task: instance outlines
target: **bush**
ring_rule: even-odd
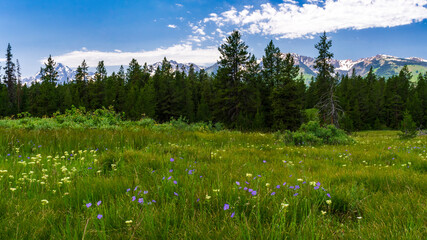
[[[302,125],[298,131],[292,132],[285,130],[281,137],[283,141],[289,144],[300,145],[316,145],[327,144],[332,145],[345,144],[349,144],[355,141],[347,135],[343,130],[337,128],[333,125],[329,125],[325,127],[321,127],[320,123],[316,121],[311,121],[307,123]]]
[[[413,138],[417,136],[417,129],[416,124],[413,120],[411,115],[410,115],[408,111],[405,111],[403,121],[402,119],[401,126],[401,132],[399,135],[401,139],[406,139]]]

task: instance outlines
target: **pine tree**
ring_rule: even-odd
[[[273,120],[274,118],[273,129],[287,129],[294,130],[298,129],[302,121],[302,117],[301,112],[303,105],[302,96],[300,96],[301,92],[298,91],[297,78],[299,75],[299,67],[294,65],[294,59],[291,54],[287,54],[285,60],[280,62],[279,74],[280,72],[279,78],[277,84],[273,89],[272,96],[271,95],[272,102]]]
[[[23,105],[22,99],[23,97],[21,77],[21,69],[20,64],[18,59],[16,60],[17,72],[16,76],[17,78],[16,96],[17,102],[17,106],[16,104],[17,109],[17,113],[19,113],[22,111]]]
[[[76,98],[74,99],[77,105],[75,106],[87,107],[88,105],[88,67],[85,60],[83,60],[82,64],[77,68],[75,77],[76,91]]]
[[[55,90],[58,74],[59,73],[55,70],[56,64],[50,55],[44,68],[41,68],[40,75],[41,73],[41,81],[40,94],[41,92],[39,103],[39,112],[42,116],[46,115],[47,116],[55,112],[59,109],[58,98],[56,88]]]
[[[215,84],[217,95],[215,99],[215,112],[214,112],[216,120],[221,122],[230,127],[234,127],[240,113],[241,109],[239,90],[242,86],[243,76],[246,65],[249,58],[249,54],[247,51],[248,46],[241,40],[241,34],[235,30],[218,49],[221,54],[219,63],[219,67],[216,78],[216,84]]]
[[[331,124],[338,125],[338,118],[340,110],[337,99],[335,94],[335,90],[337,82],[333,76],[334,72],[334,67],[331,63],[334,54],[328,51],[332,45],[332,41],[327,39],[326,33],[324,32],[319,41],[314,47],[319,50],[319,54],[316,58],[314,68],[318,70],[318,73],[316,77],[316,94],[318,99],[317,106],[320,110],[323,122]]]
[[[13,56],[11,51],[12,49],[10,44],[8,44],[6,56],[6,64],[4,68],[5,72],[3,78],[3,79],[7,87],[8,95],[8,104],[7,114],[12,114],[16,113],[15,109],[16,103],[16,80],[15,65],[13,61]]]

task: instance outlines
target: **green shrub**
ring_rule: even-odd
[[[337,128],[333,125],[329,125],[325,127],[321,127],[320,123],[316,121],[311,121],[305,124],[302,124],[299,130],[294,132],[291,132],[287,130],[283,133],[281,137],[283,141],[289,144],[298,145],[318,145],[325,144],[332,145],[345,144],[349,144],[355,141],[347,135],[343,130]]]
[[[405,111],[403,121],[402,119],[401,126],[401,132],[399,135],[401,139],[406,139],[413,138],[417,136],[417,129],[416,124],[413,120],[411,115],[410,115],[408,111]]]

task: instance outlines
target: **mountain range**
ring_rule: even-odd
[[[333,59],[331,62],[334,67],[336,72],[342,75],[345,74],[351,75],[354,69],[356,75],[365,76],[369,71],[371,67],[377,76],[389,78],[390,76],[397,75],[403,66],[407,65],[412,74],[412,81],[416,81],[418,74],[427,72],[427,60],[415,57],[407,58],[403,58],[387,55],[380,54],[375,56],[367,58],[363,58],[356,60],[337,60]],[[303,75],[308,82],[312,77],[316,76],[317,71],[314,67],[315,58],[300,55],[292,53],[296,64],[300,66],[300,70]],[[187,74],[192,64],[196,72],[204,68],[207,73],[216,73],[219,65],[216,63],[211,66],[207,67],[198,66],[197,64],[187,63],[181,63],[171,60],[170,61],[173,70],[178,69],[182,70]],[[58,73],[58,83],[61,84],[74,79],[76,73],[75,70],[58,62],[56,69]],[[40,81],[40,71],[33,76],[23,79],[23,83],[29,84]],[[156,67],[161,67],[162,63],[158,62],[150,66],[153,74]],[[95,74],[91,71],[89,75],[89,79]],[[259,61],[261,66],[263,61]]]

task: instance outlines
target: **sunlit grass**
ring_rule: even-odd
[[[0,129],[0,239],[186,239],[357,239],[422,239],[426,235],[427,149],[427,136],[422,136],[406,141],[399,140],[396,132],[360,132],[353,135],[357,143],[350,145],[303,147],[287,146],[280,142],[271,134],[231,132],[227,131],[215,132],[160,131],[134,128],[130,130],[38,130]]]

